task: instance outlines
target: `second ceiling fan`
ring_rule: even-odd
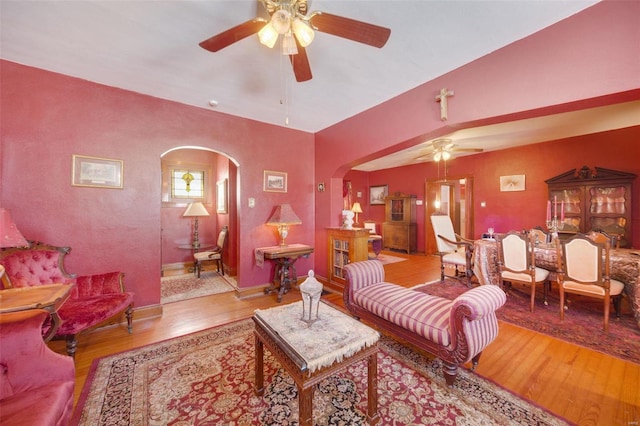
[[[312,79],[312,74],[305,48],[312,42],[316,31],[326,33],[375,47],[381,48],[385,45],[390,35],[390,29],[375,25],[319,11],[315,11],[308,14],[308,0],[256,0],[263,4],[270,16],[269,20],[258,17],[238,25],[199,43],[201,47],[209,51],[216,52],[240,40],[257,33],[261,43],[272,48],[281,35],[283,54],[289,55],[297,82],[303,82]]]

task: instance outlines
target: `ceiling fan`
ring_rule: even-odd
[[[456,146],[451,139],[437,139],[431,142],[431,151],[415,159],[418,160],[424,160],[430,157],[436,162],[442,160],[446,161],[453,158],[454,154],[460,152],[472,152],[476,153],[483,152],[483,149],[479,148],[456,148]]]
[[[240,40],[257,33],[261,43],[269,47],[273,48],[280,35],[282,35],[282,52],[290,57],[297,82],[302,82],[310,80],[312,75],[305,48],[312,42],[316,31],[330,34],[375,47],[381,48],[385,45],[390,35],[390,29],[367,23],[319,11],[315,11],[308,14],[308,0],[256,0],[263,4],[270,16],[270,20],[258,17],[238,25],[199,43],[201,47],[209,51],[216,52]]]

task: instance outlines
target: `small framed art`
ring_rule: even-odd
[[[108,188],[123,189],[123,161],[114,159],[76,155],[72,155],[72,186],[78,186]]]
[[[287,192],[287,173],[283,172],[272,171],[264,170],[263,187],[263,191],[270,192]]]
[[[388,185],[380,185],[378,186],[371,186],[369,189],[370,201],[370,205],[385,205],[385,197],[388,196]]]
[[[519,191],[525,191],[525,176],[523,173],[522,175],[518,175],[500,176],[500,192]]]
[[[222,179],[216,183],[216,212],[220,214],[224,214],[228,213],[228,194],[227,179]]]

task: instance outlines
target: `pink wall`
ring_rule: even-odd
[[[242,219],[237,224],[238,282],[242,288],[270,282],[271,270],[258,268],[253,263],[253,249],[276,244],[277,239],[272,230],[264,224],[275,205],[286,202],[291,204],[304,224],[291,230],[290,242],[314,243],[314,200],[308,172],[313,169],[313,135],[162,100],[8,62],[1,61],[2,154],[2,206],[9,209],[20,230],[29,238],[74,248],[66,263],[70,272],[84,274],[115,270],[125,271],[127,287],[136,293],[136,307],[159,304],[161,203],[160,188],[160,154],[176,147],[190,145],[216,150],[237,161],[241,172],[237,180],[235,213]],[[71,187],[71,154],[78,154],[124,160],[124,189]],[[288,172],[288,193],[274,193],[261,191],[264,169]],[[313,257],[299,261],[298,270],[304,274],[314,262]],[[256,208],[250,209],[247,205],[248,196],[256,199]],[[280,155],[291,150],[295,145],[296,155]]]
[[[337,214],[341,201],[340,184],[344,176],[353,166],[367,161],[378,155],[416,144],[459,129],[616,103],[640,98],[640,57],[638,53],[640,30],[637,19],[640,14],[640,2],[604,1],[538,33],[512,44],[316,134],[316,182],[328,183],[326,192],[316,195],[316,253],[325,253],[315,259],[318,270],[326,264],[326,227],[339,225]],[[439,116],[439,105],[434,98],[444,86],[456,92],[449,102],[449,120],[443,124]],[[491,218],[482,216],[476,218],[476,230],[482,229]],[[459,161],[457,170],[452,168],[450,175],[469,173]],[[560,168],[568,169],[579,166],[569,163]],[[336,153],[340,153],[341,163],[335,163]],[[492,165],[496,158],[483,156]],[[615,23],[615,29],[602,23]],[[491,170],[490,164],[481,171]]]

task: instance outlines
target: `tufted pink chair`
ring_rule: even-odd
[[[41,330],[43,323],[48,317],[48,313],[44,309],[0,314],[0,390],[0,422],[3,426],[20,425],[68,425],[73,409],[75,378],[74,362],[70,357],[58,354],[48,348],[42,339]]]
[[[122,313],[126,313],[128,332],[132,332],[133,293],[124,291],[123,279],[124,273],[114,272],[77,277],[73,274],[68,274],[64,267],[64,257],[72,250],[67,247],[57,247],[34,242],[30,247],[6,249],[0,252],[0,262],[7,271],[2,279],[4,287],[23,287],[57,283],[75,283],[69,298],[57,312],[62,322],[55,335],[54,339],[65,339],[67,352],[71,357],[75,355],[77,344],[77,334],[120,319]]]

